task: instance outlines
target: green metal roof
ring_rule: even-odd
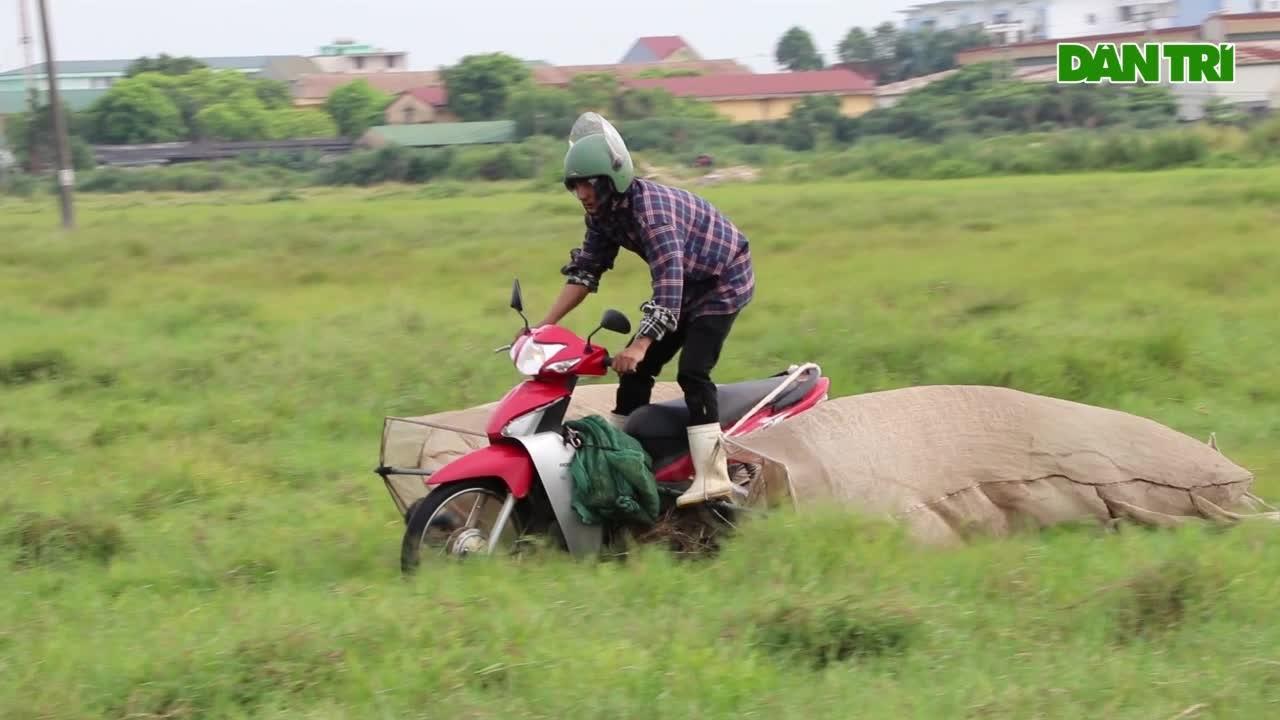
[[[477,122],[435,123],[404,125],[388,125],[373,127],[368,132],[381,138],[390,143],[413,147],[501,143],[515,142],[516,136],[516,122],[508,120]]]
[[[108,89],[83,89],[81,90],[60,90],[60,99],[75,113],[86,109],[96,100],[107,93]],[[26,93],[19,91],[0,91],[0,116],[25,112],[27,108]],[[48,94],[42,91],[41,97],[42,102]]]
[[[60,61],[56,63],[59,75],[76,74],[105,75],[110,74],[123,74],[125,70],[132,60],[91,60],[87,61]],[[27,71],[26,66],[0,73],[0,77],[23,76]],[[45,74],[45,62],[30,66],[30,72],[35,75]]]
[[[134,59],[58,61],[56,64],[58,75],[80,74],[99,75],[123,74]],[[275,60],[296,58],[301,56],[232,56],[228,57],[196,58],[216,70],[226,69],[245,70],[265,68],[268,64]],[[23,76],[26,71],[26,67],[0,72],[0,77]],[[31,66],[31,72],[38,75],[45,73],[45,63],[39,63]]]

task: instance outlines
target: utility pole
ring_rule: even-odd
[[[74,174],[71,164],[69,144],[62,104],[59,97],[56,66],[47,7],[47,0],[37,0],[40,12],[43,40],[45,48],[45,69],[49,87],[49,102],[56,142],[58,166],[58,182],[60,197],[62,222],[63,228],[70,229],[74,227],[74,216],[72,202],[71,188],[74,181]]]
[[[24,83],[28,95],[34,97],[36,93],[34,81],[34,62],[32,50],[33,43],[30,30],[30,22],[28,13],[27,0],[18,0],[18,7],[20,23],[19,34],[19,41],[23,48],[24,56]]]
[[[27,0],[18,0],[19,22],[19,42],[23,49],[24,59],[24,87],[27,104],[28,118],[35,118],[39,105],[38,91],[34,78],[34,61]],[[35,172],[40,166],[41,159],[36,143],[27,142],[28,146],[28,165],[27,170]]]

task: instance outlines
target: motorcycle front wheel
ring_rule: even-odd
[[[403,574],[413,574],[426,555],[442,557],[464,557],[470,554],[487,554],[492,532],[510,492],[499,480],[477,479],[438,487],[414,503],[406,513],[406,525],[401,548],[401,569]],[[520,514],[512,510],[498,540],[498,545],[512,547],[523,532]]]

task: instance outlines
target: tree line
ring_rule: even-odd
[[[994,40],[978,26],[939,30],[928,28],[909,30],[900,29],[891,23],[885,22],[868,31],[854,26],[843,37],[836,50],[836,56],[840,64],[854,67],[873,76],[879,84],[887,84],[956,68],[955,54],[966,50],[990,46]],[[829,65],[808,31],[794,25],[782,35],[775,47],[774,57],[777,64],[791,71],[820,70]]]
[[[546,136],[563,139],[581,111],[599,111],[614,120],[636,147],[682,152],[728,144],[777,144],[798,151],[852,143],[863,137],[888,136],[934,141],[957,135],[986,135],[1059,128],[1125,125],[1152,127],[1175,121],[1177,108],[1166,89],[1143,86],[1063,86],[1019,81],[1007,66],[991,64],[962,67],[957,73],[911,93],[894,106],[878,108],[858,117],[844,117],[834,97],[811,97],[796,105],[788,118],[772,122],[730,123],[709,103],[674,96],[662,89],[630,88],[609,73],[578,74],[564,88],[538,84],[528,63],[503,52],[470,55],[442,71],[450,111],[462,121],[509,119],[515,121],[519,138]],[[163,56],[136,60],[122,79],[85,111],[68,115],[76,168],[93,164],[88,144],[127,144],[209,140],[259,140],[322,137],[357,137],[382,120],[392,97],[359,78],[334,89],[320,110],[294,108],[287,84],[231,71],[216,71],[194,59]],[[900,31],[886,23],[868,33],[854,27],[837,48],[841,63],[857,63],[877,75],[881,83],[952,68],[956,50],[986,41],[970,31]],[[11,119],[6,135],[25,168],[49,167],[54,153],[47,105]],[[806,31],[792,27],[779,39],[778,60],[795,71],[826,66]]]

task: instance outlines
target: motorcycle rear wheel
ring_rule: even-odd
[[[410,575],[417,569],[426,555],[449,557],[464,557],[469,554],[486,554],[490,535],[510,491],[501,481],[489,479],[475,479],[436,488],[413,504],[407,512],[401,551],[401,569],[403,574]],[[499,539],[499,547],[507,537],[512,545],[523,533],[521,513],[512,511]],[[424,553],[424,547],[433,549]]]

